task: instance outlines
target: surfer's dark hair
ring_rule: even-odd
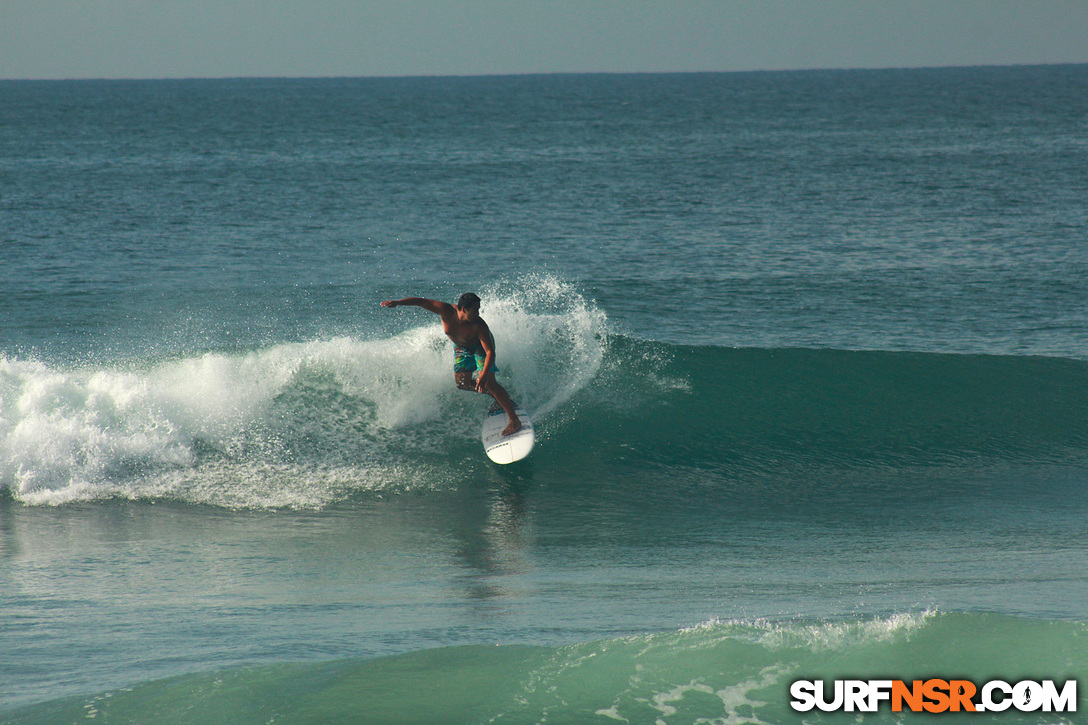
[[[458,300],[457,305],[462,308],[478,308],[481,303],[480,298],[474,293],[469,292],[461,295]]]

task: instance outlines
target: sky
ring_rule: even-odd
[[[682,72],[1078,63],[1088,62],[1088,0],[0,0],[0,79],[27,79],[475,75],[573,72]]]

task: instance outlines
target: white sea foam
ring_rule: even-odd
[[[487,321],[496,339],[500,363],[520,400],[537,420],[544,418],[565,403],[592,380],[601,367],[606,349],[607,321],[605,313],[576,292],[571,286],[549,276],[532,276],[484,292],[481,314]]]
[[[809,623],[796,621],[778,622],[764,619],[750,620],[724,620],[714,619],[680,630],[687,633],[719,634],[723,637],[750,639],[771,650],[802,648],[814,651],[837,651],[867,643],[883,642],[909,636],[926,625],[938,613],[932,609],[919,612],[907,612],[878,617],[839,621],[822,621]]]

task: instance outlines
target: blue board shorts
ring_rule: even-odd
[[[482,347],[468,349],[459,347],[455,347],[454,373],[469,372],[476,372],[483,369],[486,359],[486,354]],[[499,369],[497,365],[493,365],[492,372],[498,372]]]

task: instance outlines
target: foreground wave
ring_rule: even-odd
[[[642,473],[658,468],[665,478],[701,475],[733,477],[830,467],[843,470],[1021,463],[1083,466],[1088,454],[1088,362],[1055,358],[791,349],[772,350],[677,346],[606,334],[603,316],[584,308],[553,315],[535,315],[513,304],[492,313],[509,340],[503,362],[512,389],[540,422],[539,468],[609,471],[622,463]],[[486,468],[478,455],[477,426],[485,400],[452,389],[444,340],[436,327],[420,327],[380,340],[342,338],[276,346],[239,354],[211,354],[159,364],[148,369],[59,369],[36,361],[0,360],[0,485],[25,504],[50,504],[115,497],[130,499],[166,498],[231,507],[318,507],[367,491],[457,487]]]
[[[929,612],[838,622],[713,621],[677,632],[641,635],[562,646],[467,646],[426,650],[382,658],[314,663],[288,663],[191,674],[94,695],[46,703],[8,713],[3,720],[12,724],[96,722],[137,723],[393,722],[524,723],[549,722],[576,723],[800,723],[856,721],[857,714],[794,713],[790,708],[789,686],[796,679],[887,678],[914,679],[962,677],[980,683],[992,680],[1054,679],[1060,681],[1088,675],[1088,628],[1083,623],[1031,620],[988,614],[951,614]],[[947,722],[1070,723],[1076,714],[1007,712],[1000,714],[942,715]],[[891,712],[886,703],[881,711],[864,715],[865,723],[901,723],[910,716]],[[1086,706],[1082,692],[1078,712]]]

